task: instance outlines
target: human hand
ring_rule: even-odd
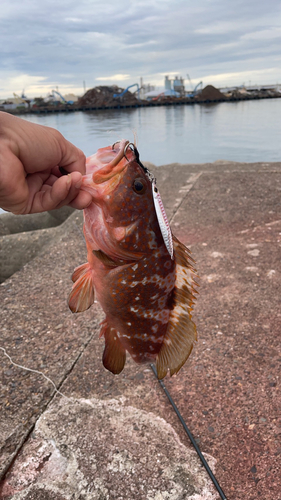
[[[21,214],[36,213],[56,209],[68,205],[81,210],[91,203],[91,195],[84,191],[80,191],[82,176],[85,172],[85,156],[81,151],[63,137],[57,130],[32,123],[4,112],[0,112],[0,207],[15,214]],[[70,173],[66,175],[61,174],[59,167]]]

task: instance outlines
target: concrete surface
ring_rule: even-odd
[[[205,475],[201,473],[196,453],[184,446],[170,424],[155,415],[124,404],[122,399],[103,401],[99,399],[63,399],[56,401],[42,415],[35,426],[35,430],[17,461],[15,473],[11,472],[2,490],[2,497],[11,496],[18,499],[38,500],[38,492],[44,494],[44,498],[75,498],[90,500],[112,498],[116,499],[139,498],[146,498],[150,500],[166,498],[181,499],[187,498],[215,500],[215,495],[210,492],[210,485]],[[214,466],[214,459],[208,457],[210,465]]]
[[[69,215],[74,211],[69,207],[64,207],[60,210],[56,210],[46,213],[17,216],[7,213],[0,216],[0,284],[17,271],[21,269],[23,265],[31,260],[58,235],[60,235],[60,228],[56,232],[54,228],[64,222]]]
[[[98,338],[99,323],[103,316],[97,304],[84,314],[73,316],[67,308],[66,299],[71,287],[70,275],[74,267],[84,262],[86,253],[81,227],[81,213],[76,212],[54,230],[54,237],[39,254],[0,286],[1,314],[1,346],[14,362],[42,372],[53,380],[67,398],[54,394],[54,386],[39,374],[26,371],[12,364],[1,349],[2,374],[0,438],[2,482],[0,488],[0,499],[127,499],[179,500],[187,498],[205,500],[219,498],[196,457],[177,418],[148,366],[137,366],[130,359],[120,376],[114,376],[102,367],[103,342]],[[271,500],[280,496],[280,389],[280,239],[281,230],[280,197],[281,163],[242,164],[221,161],[203,165],[172,165],[154,168],[163,201],[175,234],[191,248],[200,276],[200,291],[194,313],[199,339],[190,359],[177,376],[165,381],[187,424],[199,443],[229,500]]]

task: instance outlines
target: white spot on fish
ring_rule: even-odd
[[[139,284],[141,282],[137,281],[133,281],[130,285],[131,289],[132,288]]]
[[[121,283],[122,284],[127,284],[126,280],[122,280]]]
[[[138,264],[134,264],[136,265],[132,266],[132,268],[135,272],[137,270],[138,266]]]
[[[126,323],[128,324],[126,325],[131,326],[131,323],[129,322]]]
[[[152,335],[151,337],[150,335],[150,338],[151,342],[156,343],[162,343],[163,339],[163,336],[157,337],[156,337]]]
[[[164,296],[165,297],[161,297],[158,301],[158,307],[163,308],[165,305],[166,301],[166,297]]]
[[[157,249],[158,246],[157,245],[156,239],[154,231],[148,230],[146,232],[150,238],[148,240],[148,247],[151,249]]]
[[[152,326],[151,329],[153,333],[156,333],[158,330],[158,325],[156,324]]]
[[[135,308],[131,306],[130,309],[131,313],[132,312],[138,313],[139,311],[139,309],[137,308]]]

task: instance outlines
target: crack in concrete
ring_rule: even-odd
[[[184,201],[187,195],[191,190],[194,186],[197,181],[201,176],[204,173],[202,172],[198,173],[195,173],[191,174],[188,180],[184,186],[179,190],[179,193],[183,193],[183,196],[181,200],[176,206],[176,207],[173,212],[172,216],[170,220],[170,224],[171,226],[176,215]]]
[[[35,426],[38,421],[48,408],[53,401],[55,396],[59,394],[68,400],[72,399],[60,392],[60,389],[77,364],[89,345],[93,338],[95,333],[94,330],[90,337],[86,343],[85,343],[80,352],[70,367],[66,372],[60,382],[56,385],[52,380],[47,377],[41,372],[36,371],[32,369],[27,369],[29,371],[40,373],[51,382],[55,388],[51,395],[49,399],[43,407],[42,410],[33,423],[27,431],[26,434],[21,441],[19,445],[12,456],[10,461],[3,470],[0,475],[0,481],[3,481],[19,455],[23,447],[28,440],[30,436],[33,431]],[[12,363],[23,369],[27,368],[16,364],[17,363]]]

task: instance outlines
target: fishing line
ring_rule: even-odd
[[[48,382],[52,384],[55,390],[55,393],[59,394],[65,398],[67,399],[71,399],[69,398],[58,390],[54,382],[42,372],[34,369],[29,368],[19,364],[15,363],[3,347],[0,346],[0,348],[3,352],[6,357],[8,358],[12,365],[24,370],[27,371],[38,374],[44,377]]]
[[[200,449],[197,443],[192,434],[188,428],[184,420],[177,407],[170,394],[163,381],[157,377],[157,372],[155,366],[151,363],[151,368],[161,387],[165,393],[174,410],[182,425],[191,442],[195,449],[202,463],[214,485],[220,496],[222,500],[227,500],[227,499],[217,480],[209,466]]]

